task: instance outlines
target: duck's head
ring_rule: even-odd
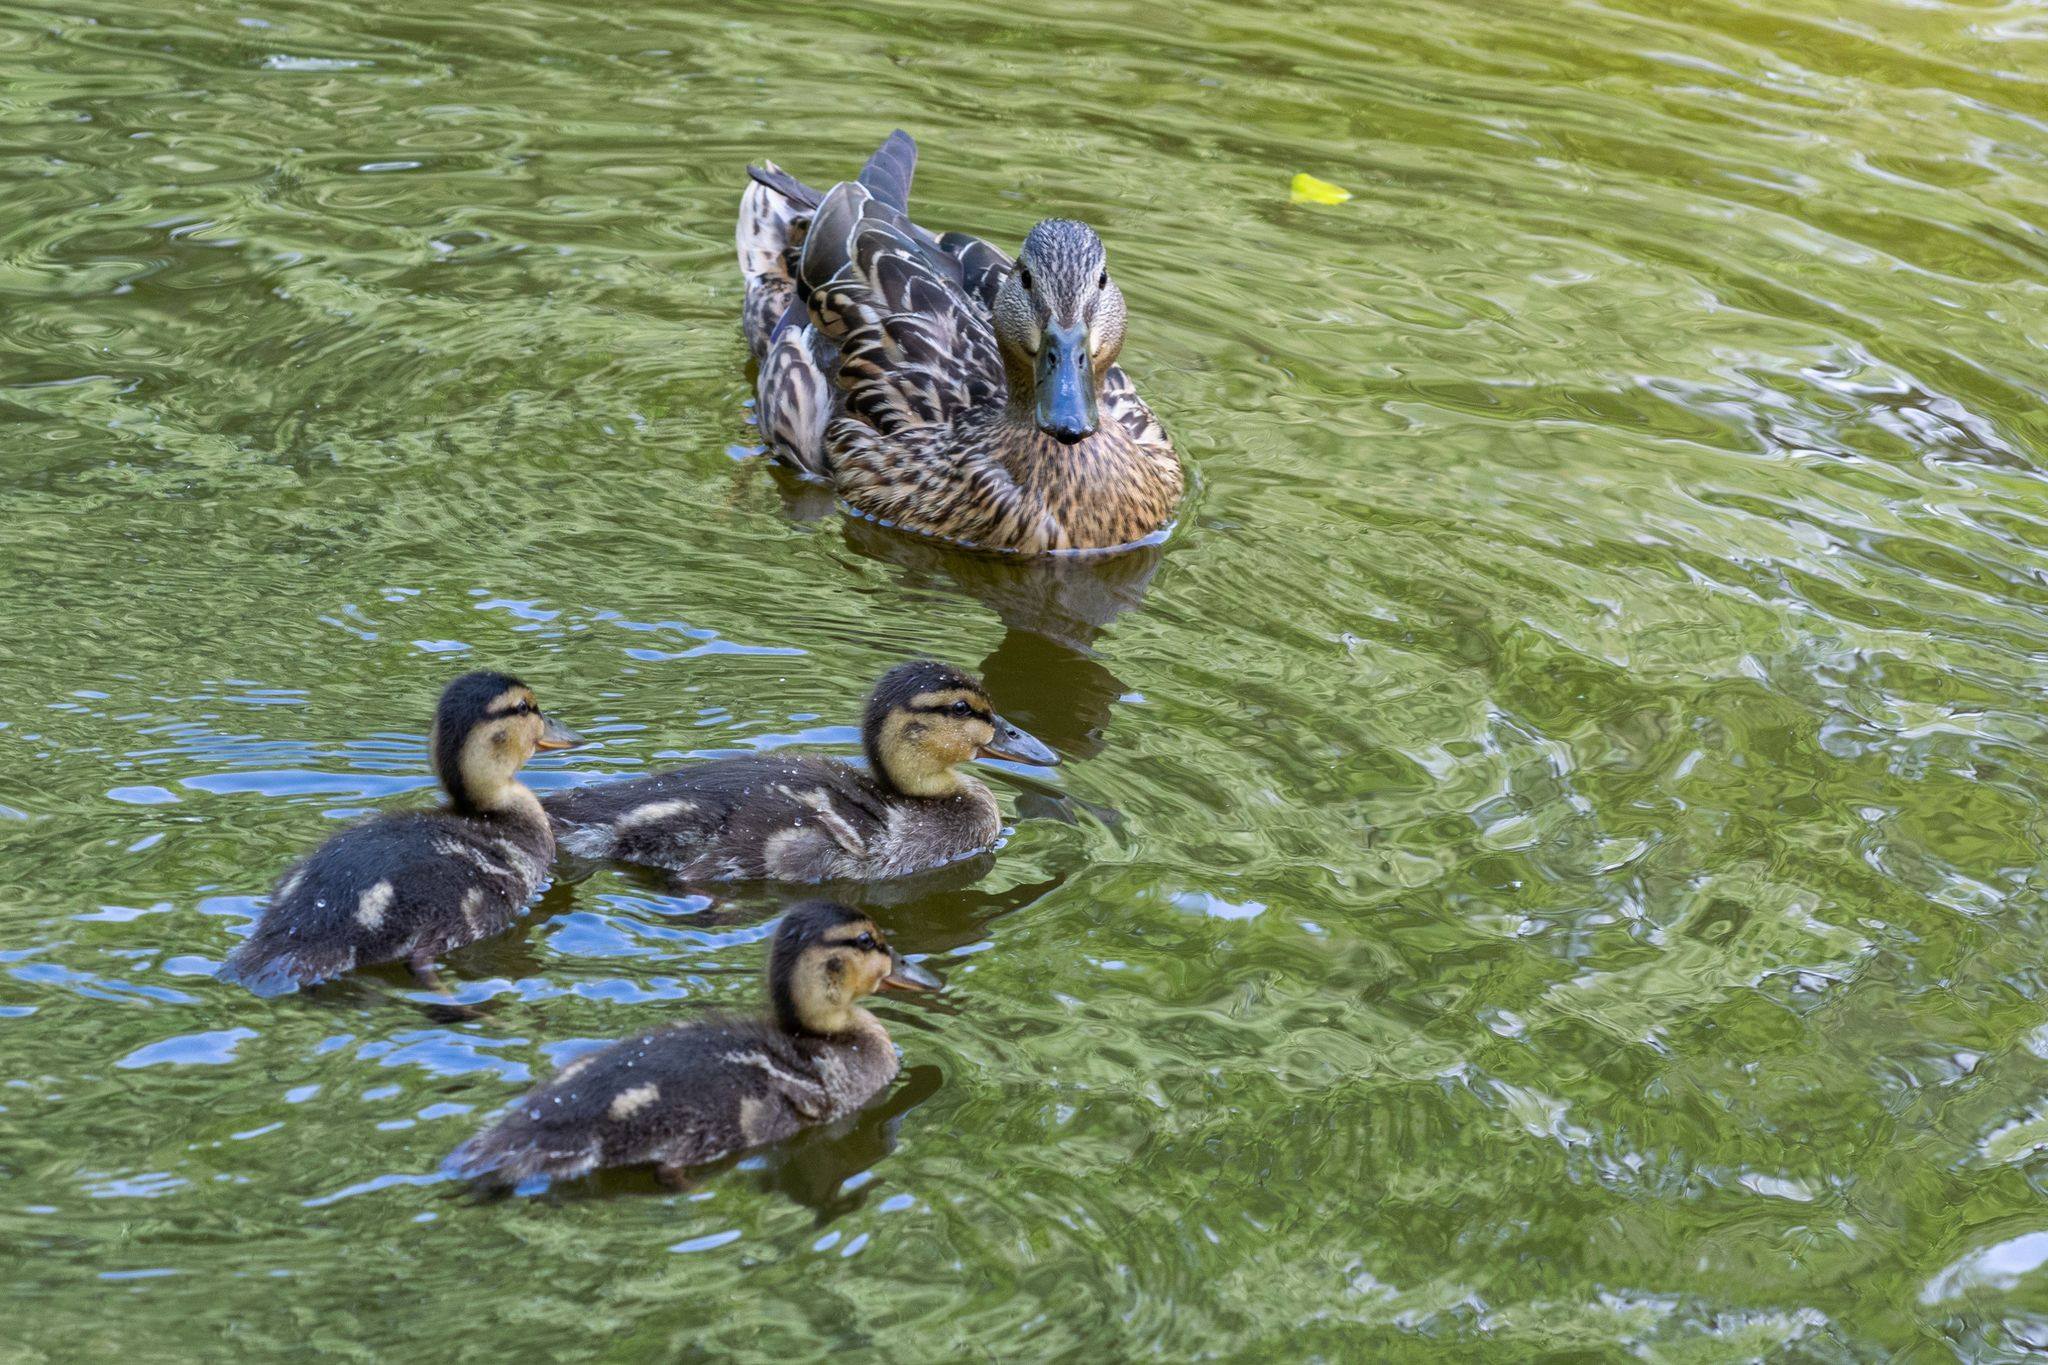
[[[530,687],[517,678],[498,672],[478,671],[460,676],[446,687],[438,704],[430,745],[434,769],[455,810],[467,812],[503,809],[524,791],[515,780],[519,769],[538,750],[566,749],[582,742],[582,737],[540,711]]]
[[[1074,220],[1050,219],[1038,223],[1027,235],[1013,270],[997,292],[992,315],[1009,379],[1013,406],[1027,407],[1036,427],[1064,444],[1073,445],[1093,434],[1099,425],[1098,396],[1103,378],[1118,356],[1125,332],[1126,310],[1123,296],[1107,270],[1105,245],[1090,227]]]
[[[867,915],[835,903],[812,900],[790,909],[775,933],[768,969],[769,990],[778,1023],[786,1032],[823,1035],[843,1034],[853,1028],[859,1000],[882,989],[938,990],[942,985],[931,973],[902,959]]]
[[[1057,756],[1038,740],[996,714],[979,680],[959,669],[928,659],[901,664],[884,676],[870,696],[863,723],[863,741],[872,772],[885,784],[906,795],[929,798],[950,796],[959,790],[961,779],[955,766],[977,757],[994,757],[1041,765],[1057,764]]]

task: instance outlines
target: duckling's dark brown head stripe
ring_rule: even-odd
[[[476,671],[459,676],[445,688],[438,703],[431,739],[431,762],[456,811],[470,811],[476,808],[474,796],[468,791],[461,772],[461,753],[466,739],[478,725],[511,708],[515,701],[523,700],[528,690],[519,678],[493,671]],[[514,702],[505,702],[508,693],[514,694]]]

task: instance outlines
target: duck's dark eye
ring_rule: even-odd
[[[1098,289],[1106,290],[1109,280],[1105,269],[1098,277]]]
[[[956,717],[964,718],[971,714],[972,710],[971,704],[964,700],[960,700],[953,703],[949,709],[951,714]]]
[[[853,941],[853,946],[864,951],[874,951],[877,947],[877,940],[872,932],[864,932]]]
[[[1020,265],[1018,272],[1019,283],[1028,293],[1032,288],[1032,280],[1029,270]]]

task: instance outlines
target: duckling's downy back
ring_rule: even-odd
[[[895,1077],[899,1064],[894,1048],[879,1027],[828,1040],[789,1035],[766,1023],[728,1018],[628,1038],[571,1063],[517,1103],[501,1120],[453,1152],[446,1166],[454,1175],[512,1186],[535,1177],[572,1178],[602,1167],[647,1164],[663,1167],[691,1167],[788,1137],[802,1128],[858,1110]]]
[[[486,821],[442,811],[400,813],[377,818],[326,843],[283,877],[256,928],[230,955],[221,975],[262,995],[282,994],[339,977],[359,966],[383,962],[430,963],[448,951],[504,931],[545,878],[554,843],[545,823]]]

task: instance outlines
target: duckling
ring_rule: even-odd
[[[266,996],[288,993],[372,964],[405,961],[424,986],[439,989],[433,963],[443,953],[504,931],[543,882],[556,849],[551,827],[534,793],[516,780],[517,771],[535,751],[565,749],[582,742],[580,736],[541,712],[528,685],[504,673],[477,671],[451,681],[439,699],[430,744],[433,767],[449,801],[444,810],[385,813],[336,835],[282,876],[256,929],[229,955],[222,975]]]
[[[748,755],[552,795],[541,804],[557,823],[561,846],[571,853],[667,868],[686,882],[761,879],[804,882],[895,877],[949,863],[992,847],[1002,825],[995,797],[984,784],[957,771],[955,766],[980,755],[1046,765],[1058,760],[1043,744],[995,714],[980,681],[960,669],[925,659],[898,665],[881,679],[867,703],[862,730],[868,770],[823,755]]]
[[[897,954],[868,916],[838,904],[814,900],[789,910],[774,935],[767,980],[773,1015],[758,1019],[714,1019],[627,1038],[569,1063],[447,1158],[444,1170],[497,1187],[515,1185],[534,1177],[573,1178],[603,1167],[652,1164],[664,1180],[677,1184],[686,1170],[851,1114],[872,1100],[899,1073],[898,1057],[883,1025],[857,1002],[881,988],[939,990],[938,979]]]

